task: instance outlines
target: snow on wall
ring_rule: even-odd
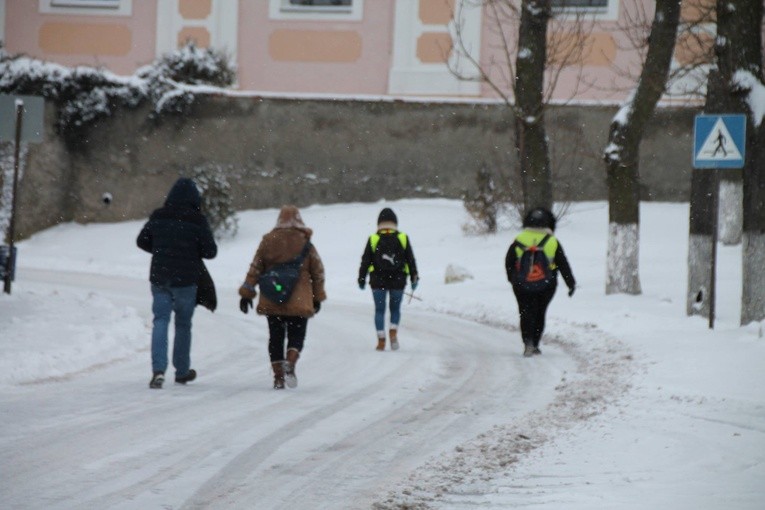
[[[0,92],[15,94],[32,94],[42,96],[59,104],[58,128],[60,132],[70,132],[92,123],[97,119],[110,116],[119,107],[135,108],[147,99],[153,103],[155,113],[186,113],[196,94],[222,93],[235,79],[235,70],[222,53],[214,49],[198,49],[192,43],[174,52],[163,55],[150,65],[142,67],[133,76],[118,76],[106,70],[83,66],[71,68],[19,55],[12,56],[0,48]]]

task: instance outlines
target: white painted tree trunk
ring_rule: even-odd
[[[751,322],[765,320],[765,233],[744,232],[743,236],[742,263],[743,285],[742,298],[741,325],[745,325]]]
[[[692,234],[689,238],[688,269],[688,278],[687,315],[700,315],[708,318],[710,311],[711,265],[713,246],[712,236]]]
[[[718,232],[719,240],[726,245],[738,245],[742,241],[743,219],[743,181],[730,181],[724,179],[720,181],[719,196],[719,228]]]
[[[607,275],[606,294],[624,293],[636,295],[642,293],[639,279],[639,224],[624,224],[610,223],[607,257]]]

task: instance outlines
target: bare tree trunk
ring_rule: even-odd
[[[718,0],[718,34],[726,38],[729,46],[723,47],[721,53],[732,61],[731,71],[733,80],[732,93],[739,103],[739,111],[748,113],[747,121],[746,157],[743,172],[743,229],[742,272],[743,278],[741,324],[765,320],[765,123],[763,117],[755,118],[756,88],[762,94],[765,90],[763,71],[762,27],[764,7],[762,1],[748,0]],[[746,79],[750,80],[747,91],[743,86]],[[720,62],[721,70],[729,67]]]
[[[585,21],[584,16],[561,13],[559,25],[552,24],[551,0],[448,0],[456,2],[453,21],[450,27],[453,32],[452,58],[445,60],[450,70],[458,79],[479,81],[489,86],[505,103],[514,116],[515,138],[515,149],[519,164],[517,169],[521,184],[523,210],[539,206],[553,208],[552,169],[545,126],[544,112],[563,69],[582,65],[588,35],[594,25]],[[484,10],[484,23],[490,26],[489,32],[496,38],[488,54],[477,58],[473,47],[466,43],[463,12],[479,6]],[[472,64],[473,72],[467,72],[460,62]],[[504,197],[518,196],[511,189],[503,193]]]
[[[712,281],[711,262],[714,247],[713,243],[714,221],[714,209],[717,205],[717,190],[715,170],[703,169],[694,169],[692,174],[691,187],[689,229],[688,274],[687,314],[709,317],[710,311]]]
[[[715,52],[717,69],[709,73],[705,113],[747,113],[746,157],[743,172],[743,284],[741,318],[741,324],[765,319],[765,168],[765,134],[761,118],[754,118],[754,109],[746,102],[757,86],[763,88],[762,37],[763,3],[755,0],[716,0],[717,34]],[[701,232],[698,225],[707,221],[693,219],[702,214],[713,217],[704,211],[704,193],[698,193],[691,201],[691,239],[689,255],[689,310],[693,310],[691,303],[695,290],[703,282],[692,277],[699,271],[690,264],[703,264],[704,247],[697,241],[707,233]],[[708,171],[694,170],[692,186],[700,183]],[[711,179],[711,184],[706,184],[706,195],[716,193],[716,179]],[[701,311],[708,310],[708,302]]]
[[[627,150],[620,152],[626,159],[622,162],[608,161],[607,166],[607,181],[609,197],[609,233],[607,253],[607,271],[606,294],[618,293],[641,294],[639,274],[639,178],[636,154],[627,159]]]
[[[609,193],[609,221],[608,268],[606,294],[620,293],[640,294],[639,265],[639,211],[640,199],[639,162],[639,148],[645,128],[653,113],[656,105],[665,90],[679,21],[680,5],[676,0],[657,0],[655,17],[651,29],[648,50],[637,88],[612,121],[609,136],[609,143],[604,152]]]
[[[522,0],[516,67],[515,91],[516,99],[516,147],[520,165],[521,181],[524,194],[524,209],[528,210],[534,207],[541,206],[551,210],[553,201],[552,193],[551,172],[546,133],[544,123],[544,101],[543,96],[546,61],[548,21],[551,15],[550,0]]]

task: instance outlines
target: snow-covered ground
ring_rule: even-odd
[[[316,206],[301,210],[327,268],[329,300],[309,325],[306,349],[298,366],[299,386],[296,390],[272,391],[267,355],[265,318],[239,313],[236,293],[260,237],[275,224],[276,210],[241,212],[239,236],[220,243],[219,256],[208,264],[219,290],[219,310],[196,310],[191,364],[201,373],[195,383],[149,391],[150,294],[147,280],[149,257],[133,244],[142,222],[57,226],[19,245],[19,268],[12,295],[0,294],[0,500],[4,509],[52,508],[433,509],[594,509],[765,509],[765,356],[764,324],[738,325],[741,289],[741,247],[719,247],[717,321],[713,331],[703,318],[685,316],[688,205],[645,203],[641,210],[641,296],[604,296],[607,204],[576,203],[559,222],[558,234],[580,285],[571,300],[560,290],[549,310],[542,357],[522,358],[515,301],[503,273],[504,254],[516,230],[511,226],[494,236],[473,236],[462,231],[467,219],[459,201],[409,200],[389,203]],[[355,287],[356,273],[364,243],[383,205],[393,207],[412,242],[423,279],[415,300],[404,304],[400,351],[376,353],[371,296]],[[447,265],[458,264],[474,276],[461,284],[444,284]]]

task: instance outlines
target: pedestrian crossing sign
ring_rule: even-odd
[[[694,168],[743,168],[745,159],[746,115],[733,114],[711,115],[705,114],[695,116],[693,164]]]

